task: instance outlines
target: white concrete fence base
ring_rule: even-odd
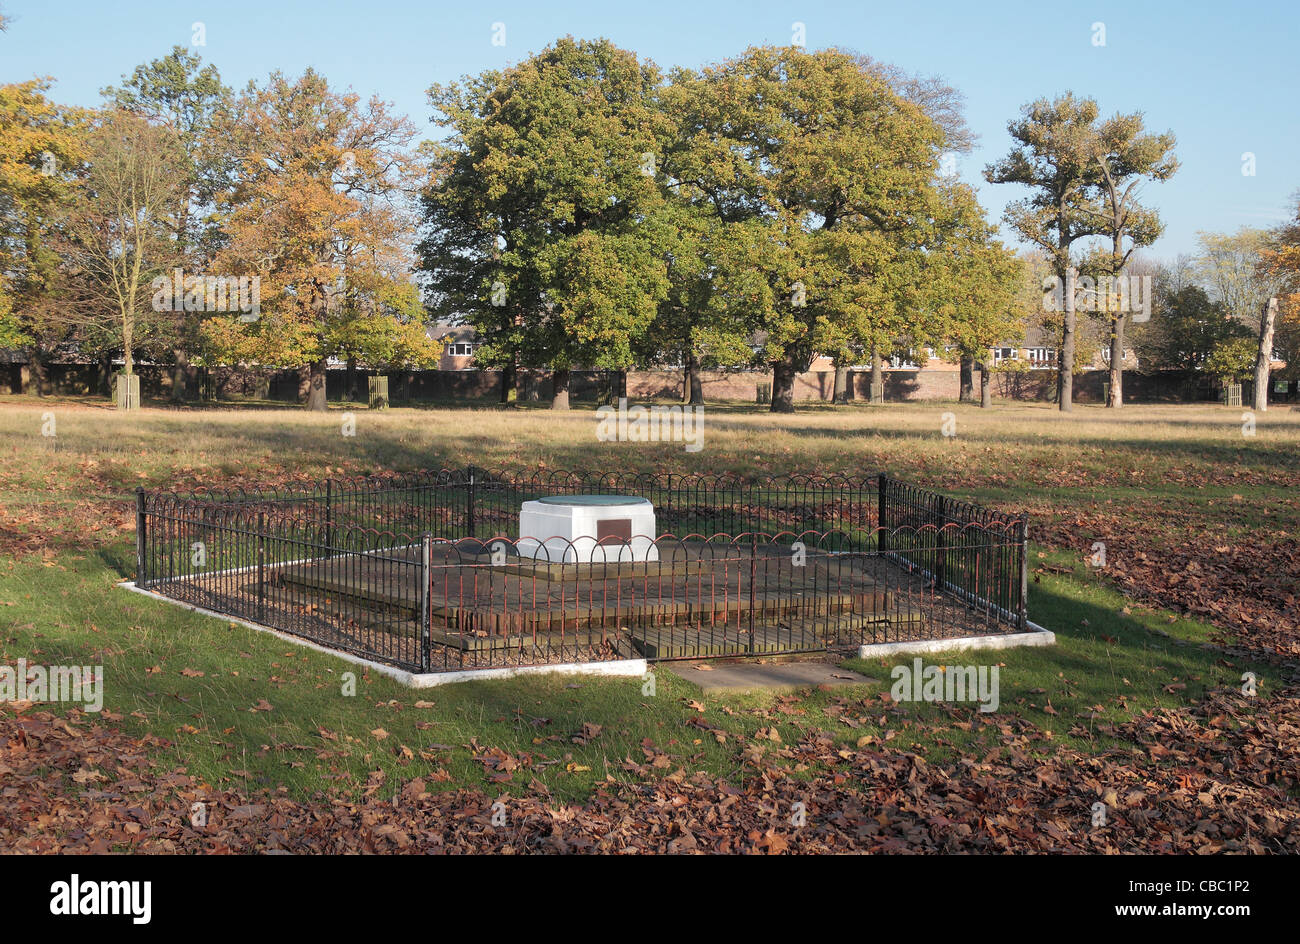
[[[338,650],[250,621],[230,616],[172,599],[156,592],[138,587],[133,581],[122,581],[118,587],[209,617],[236,624],[271,635],[283,641],[329,655],[393,679],[403,685],[419,689],[475,680],[505,679],[528,675],[556,674],[643,678],[649,670],[646,659],[627,659],[596,662],[582,662],[451,670],[443,672],[415,673]]]
[[[1055,645],[1055,634],[1029,621],[1030,632],[988,636],[974,636],[900,642],[867,644],[859,647],[858,658],[863,659],[888,657],[895,655],[971,650],[996,650],[1026,647]]]

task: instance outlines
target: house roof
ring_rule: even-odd
[[[432,340],[440,340],[450,342],[472,341],[476,336],[476,331],[473,326],[461,324],[453,324],[445,322],[440,322],[426,328],[426,336]]]

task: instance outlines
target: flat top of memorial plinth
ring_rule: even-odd
[[[649,500],[643,497],[619,495],[562,495],[541,497],[538,501],[543,504],[591,507],[601,507],[648,504]]]

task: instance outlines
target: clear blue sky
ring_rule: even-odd
[[[1020,188],[984,184],[979,170],[1010,147],[1005,125],[1025,101],[1069,90],[1096,98],[1104,112],[1142,110],[1151,129],[1175,131],[1182,168],[1171,182],[1147,187],[1145,199],[1162,210],[1167,234],[1151,251],[1162,258],[1194,250],[1196,230],[1233,231],[1242,226],[1270,226],[1284,218],[1290,195],[1300,188],[1300,78],[1295,48],[1300,36],[1300,6],[1293,0],[1263,0],[1245,5],[1222,2],[1065,2],[1061,3],[875,2],[584,2],[400,2],[288,2],[232,0],[187,3],[23,0],[0,0],[0,7],[15,20],[0,38],[0,83],[51,74],[59,101],[94,106],[100,89],[176,44],[191,45],[195,21],[205,24],[206,44],[198,50],[237,89],[277,68],[293,75],[312,65],[336,86],[387,98],[434,137],[424,93],[430,84],[522,59],[559,36],[605,37],[665,67],[716,62],[757,43],[788,44],[794,21],[805,23],[808,48],[841,45],[921,73],[941,75],[966,94],[968,121],[981,138],[976,152],[959,160],[959,173],[978,186],[981,200],[995,221]],[[1242,153],[1256,154],[1256,176],[1242,176]],[[506,46],[492,45],[493,23],[505,23]],[[1093,23],[1105,23],[1105,47],[1093,45]]]

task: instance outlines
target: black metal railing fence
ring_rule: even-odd
[[[179,600],[412,670],[461,667],[474,646],[482,650],[469,663],[614,657],[652,650],[657,658],[753,651],[766,597],[787,592],[800,601],[780,613],[791,632],[788,652],[879,640],[918,606],[928,613],[924,625],[908,616],[909,631],[939,636],[971,631],[1025,630],[1027,519],[964,502],[890,477],[791,475],[758,479],[718,474],[636,474],[468,469],[344,479],[259,491],[137,492],[137,584]],[[654,503],[659,542],[671,556],[706,548],[711,586],[726,604],[719,610],[702,597],[706,577],[697,575],[695,602],[690,601],[690,573],[613,568],[599,580],[536,560],[500,570],[488,546],[495,539],[514,547],[522,502],[548,495],[637,494]],[[674,638],[672,646],[621,637],[620,608],[613,610],[614,632],[594,631],[592,599],[612,593],[634,600],[637,614],[667,612],[672,626],[692,613],[708,614],[711,630],[748,634],[747,645],[725,646]],[[852,571],[892,588],[896,615],[873,623],[854,617],[854,632],[828,628],[827,610]],[[796,584],[784,561],[797,559],[791,548],[811,542],[826,579]],[[493,613],[498,626],[519,624],[515,648],[482,646],[485,622],[471,613]],[[795,632],[801,623],[820,627],[820,633]],[[676,595],[665,597],[665,573]],[[759,596],[747,606],[740,593]],[[547,593],[538,596],[539,572]]]

